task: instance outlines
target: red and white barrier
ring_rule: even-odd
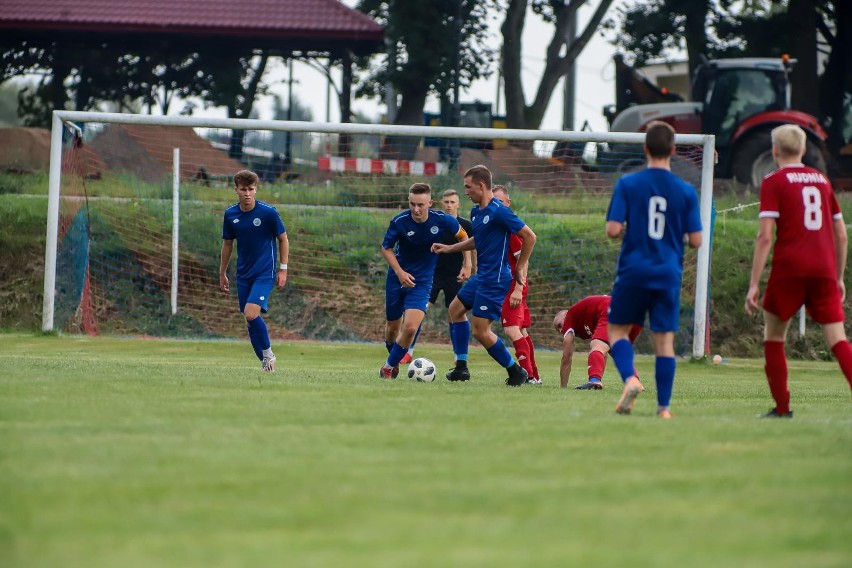
[[[351,158],[322,156],[317,159],[319,171],[347,173],[401,175],[412,175],[423,176],[442,175],[448,172],[447,164],[439,162],[429,162],[402,160],[384,160],[364,158]]]

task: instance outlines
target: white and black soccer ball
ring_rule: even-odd
[[[410,363],[408,368],[407,375],[410,380],[420,382],[433,382],[436,377],[436,369],[435,365],[431,360],[424,358],[417,358]]]

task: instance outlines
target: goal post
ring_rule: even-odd
[[[236,312],[236,298],[224,299],[218,289],[218,253],[222,211],[234,201],[230,178],[241,166],[257,170],[263,179],[257,198],[278,206],[291,237],[293,273],[284,294],[286,301],[277,311],[300,305],[300,317],[272,323],[272,332],[283,338],[379,340],[383,313],[383,262],[377,251],[389,219],[404,206],[405,191],[414,180],[432,183],[435,208],[439,208],[443,189],[459,189],[463,217],[471,208],[460,187],[461,173],[472,164],[484,163],[495,173],[495,182],[507,185],[520,215],[540,236],[531,264],[531,308],[540,330],[534,340],[556,345],[550,326],[551,312],[590,293],[608,293],[614,275],[617,243],[608,243],[602,227],[607,205],[617,176],[643,162],[644,134],[296,122],[54,111],[52,125],[44,282],[43,330],[85,330],[80,322],[87,317],[109,333],[219,337],[240,333],[239,319],[221,314]],[[688,333],[692,357],[705,356],[711,236],[714,136],[677,134],[677,168],[672,169],[699,189],[704,244],[687,258],[690,285],[682,303],[691,313]],[[430,318],[427,340],[447,340],[441,298]],[[284,134],[291,155],[282,155],[275,141]],[[362,306],[346,308],[347,291],[361,299]],[[93,247],[77,253],[69,245],[80,240]],[[241,131],[241,145],[231,144],[230,132]],[[584,229],[570,229],[575,218]]]

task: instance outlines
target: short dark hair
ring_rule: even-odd
[[[467,170],[464,175],[465,178],[470,177],[474,184],[484,183],[488,189],[491,189],[492,179],[492,175],[489,169],[483,165],[475,165]]]
[[[413,183],[410,188],[408,193],[418,195],[422,194],[426,194],[431,196],[431,188],[429,184],[425,183]]]
[[[235,187],[246,187],[259,184],[259,178],[257,174],[251,171],[247,170],[241,170],[234,175],[234,181]]]
[[[675,131],[673,127],[667,123],[660,121],[652,121],[648,126],[646,134],[645,145],[649,153],[652,158],[665,158],[671,155],[674,145]]]

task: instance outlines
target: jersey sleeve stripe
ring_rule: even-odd
[[[759,218],[778,218],[780,217],[780,213],[776,211],[761,211],[759,214]]]
[[[841,213],[837,213],[833,215],[833,219],[836,220],[842,220],[843,218],[843,214]]]

